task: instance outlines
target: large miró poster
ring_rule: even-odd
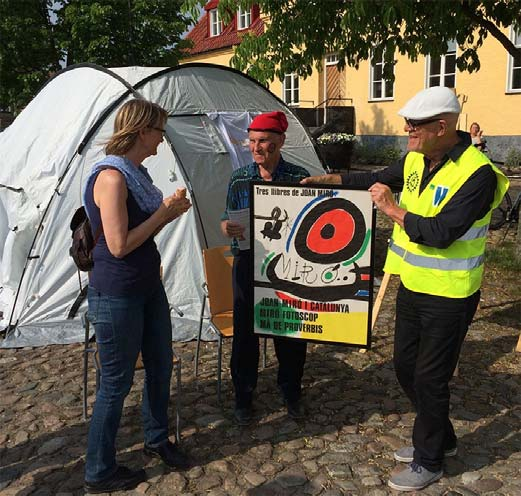
[[[251,189],[250,234],[254,260],[254,333],[266,336],[280,336],[311,341],[343,344],[366,348],[370,347],[373,276],[373,259],[375,214],[369,192],[338,187],[252,182]]]

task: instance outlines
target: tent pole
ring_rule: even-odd
[[[58,191],[68,172],[75,157],[77,156],[78,152],[75,152],[69,161],[62,175],[59,179],[51,197],[43,213],[26,258],[25,264],[19,281],[17,291],[14,299],[6,334],[6,338],[12,329],[11,329],[13,317],[24,277],[28,266],[28,262],[33,259],[31,253],[36,243],[36,241],[43,228],[43,223],[47,215],[51,205],[56,195],[60,195],[59,191]]]
[[[53,199],[57,191],[58,186],[62,183],[60,178],[58,185],[55,190],[48,203],[37,228],[34,237],[27,255],[23,270],[19,281],[17,290],[13,304],[10,317],[9,322],[6,333],[6,338],[12,329],[12,322],[16,306],[26,271],[27,270],[29,261],[34,259],[34,257],[31,257],[31,253],[36,243],[39,233],[42,231],[43,223]]]

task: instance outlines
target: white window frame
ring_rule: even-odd
[[[251,23],[251,9],[243,10],[243,8],[239,7],[237,14],[237,29],[240,30],[248,29],[250,27]]]
[[[449,49],[445,54],[441,55],[440,60],[440,74],[430,74],[432,57],[429,54],[426,58],[426,65],[425,88],[429,88],[435,86],[445,86],[445,79],[450,76],[454,76],[454,86],[448,88],[456,88],[457,68],[456,63],[454,66],[454,72],[447,72],[447,57],[457,57],[457,44],[455,38],[449,43],[454,45],[454,49]],[[431,85],[431,78],[434,76],[439,77],[440,83],[439,85]]]
[[[507,76],[507,86],[506,93],[521,93],[521,86],[517,88],[513,88],[513,80],[514,70],[521,71],[521,58],[518,65],[514,65],[514,58],[508,53]],[[517,48],[521,49],[521,27],[518,32],[511,26],[510,33],[510,38],[512,42]]]
[[[298,74],[294,73],[285,74],[284,80],[282,84],[282,99],[286,105],[291,106],[298,106],[300,102],[300,82]],[[287,91],[289,91],[291,96],[290,101],[287,100],[286,95]],[[289,88],[287,85],[289,80]],[[296,94],[297,98],[295,99]]]
[[[219,36],[222,32],[222,22],[220,19],[219,13],[217,9],[213,9],[208,13],[210,14],[209,18],[210,28],[209,32],[211,37]]]
[[[394,100],[394,81],[390,81],[385,79],[383,75],[383,71],[385,64],[384,60],[385,50],[382,55],[380,60],[374,64],[373,62],[374,56],[372,53],[369,62],[369,69],[370,73],[369,78],[369,101],[390,101]],[[374,83],[381,82],[381,96],[376,96],[374,93]],[[381,66],[382,70],[382,75],[381,79],[374,79],[375,75],[375,66]],[[392,96],[385,96],[387,92],[388,85],[391,85]],[[393,69],[394,72],[394,66]]]
[[[339,60],[338,54],[336,53],[332,53],[327,55],[326,56],[326,66],[337,65]]]

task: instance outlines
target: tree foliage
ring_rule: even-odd
[[[189,42],[180,39],[192,19],[189,15],[181,12],[181,0],[0,0],[0,108],[9,109],[15,112],[21,110],[50,76],[64,65],[87,62],[108,66],[145,65],[176,65],[181,55],[181,51]]]
[[[60,45],[66,54],[67,65],[83,62],[91,62],[108,66],[141,65],[175,65],[181,56],[180,50],[185,44],[180,39],[190,19],[180,13],[181,2],[177,0],[110,0],[98,1],[76,0],[59,0],[56,11],[61,38]]]
[[[48,78],[49,74],[59,69],[60,52],[56,42],[54,30],[49,18],[49,10],[52,4],[52,0],[0,0],[0,109],[20,110],[32,97],[36,89]]]
[[[340,68],[346,64],[357,68],[360,62],[369,58],[372,51],[377,57],[385,53],[387,76],[392,78],[392,64],[396,51],[414,61],[421,55],[439,56],[446,53],[449,41],[455,39],[459,46],[456,62],[459,70],[476,71],[480,66],[478,50],[487,36],[494,36],[512,56],[519,51],[499,28],[511,25],[521,26],[521,8],[518,0],[435,0],[265,0],[221,0],[219,6],[221,14],[229,19],[240,7],[247,7],[256,3],[268,18],[265,33],[260,36],[246,35],[236,50],[231,62],[234,67],[248,73],[262,82],[283,78],[285,74],[293,72],[305,77],[311,74],[314,67],[320,68],[324,56],[328,53],[338,53]]]

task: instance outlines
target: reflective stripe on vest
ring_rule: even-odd
[[[444,271],[461,270],[469,270],[474,269],[480,266],[484,263],[484,255],[468,258],[437,258],[415,254],[406,251],[391,240],[389,247],[389,250],[396,254],[405,261],[413,266]]]
[[[485,226],[472,227],[463,235],[459,238],[456,240],[462,241],[466,241],[486,237],[489,228],[489,224],[483,225]]]

